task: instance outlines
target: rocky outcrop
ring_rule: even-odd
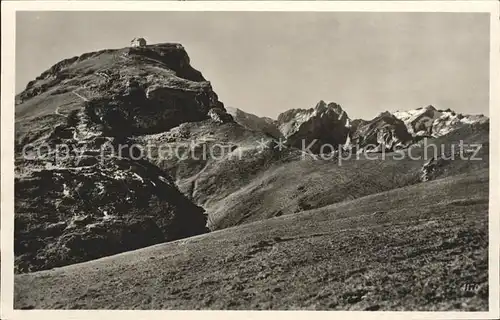
[[[228,108],[228,112],[232,115],[235,121],[248,129],[265,133],[277,139],[284,138],[287,144],[297,148],[307,147],[312,141],[317,140],[311,149],[307,149],[316,153],[320,152],[321,145],[330,144],[346,150],[365,151],[369,149],[374,152],[389,151],[408,147],[414,143],[418,143],[423,137],[440,137],[465,127],[476,124],[483,124],[489,121],[487,117],[480,115],[462,115],[449,110],[437,110],[432,106],[406,111],[398,111],[394,113],[387,111],[380,114],[371,120],[356,119],[351,120],[338,104],[321,102],[313,109],[297,109],[289,110],[279,115],[278,120],[258,116],[233,108]],[[331,147],[323,149],[331,152]]]
[[[329,145],[336,149],[345,144],[350,130],[350,120],[346,112],[336,103],[327,103],[320,101],[314,108],[308,109],[292,109],[280,114],[277,120],[278,129],[286,140],[287,145],[299,148],[310,146],[310,144],[316,141],[308,150],[316,153],[321,152],[322,146]]]
[[[208,115],[211,119],[219,123],[224,123],[233,122],[234,120],[232,116],[223,109],[221,108],[213,108],[209,110]]]
[[[93,259],[112,254],[206,232],[206,217],[203,209],[190,202],[177,188],[170,177],[157,167],[146,161],[132,159],[134,155],[132,150],[121,149],[120,154],[116,153],[119,141],[115,138],[83,134],[78,127],[66,127],[58,126],[48,139],[41,139],[30,145],[23,157],[18,157],[16,163],[15,196],[15,237],[16,271],[21,272],[35,271]],[[29,150],[42,150],[41,143],[49,146],[44,154],[36,155]],[[127,141],[121,141],[123,147]]]

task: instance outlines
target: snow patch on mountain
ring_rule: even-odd
[[[403,121],[407,127],[409,133],[415,136],[428,136],[437,137],[445,135],[460,128],[465,125],[487,122],[489,119],[483,115],[464,115],[453,111],[449,109],[445,110],[438,110],[431,105],[424,108],[420,108],[406,111],[397,111],[393,113],[395,117]]]

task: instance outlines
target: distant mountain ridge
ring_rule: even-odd
[[[248,113],[240,109],[231,107],[226,107],[227,112],[231,115],[236,122],[247,128],[251,130],[264,132],[270,135],[275,138],[279,138],[283,136],[276,124],[276,121],[268,117],[260,117],[254,114]]]
[[[397,111],[392,114],[404,122],[407,127],[409,133],[415,136],[427,136],[440,137],[469,124],[479,124],[488,122],[489,118],[483,115],[464,115],[451,110],[452,109],[441,110],[437,110],[434,106],[430,105],[429,106],[412,110],[404,111]]]
[[[465,115],[455,112],[450,109],[444,110],[438,110],[431,105],[413,110],[392,112],[388,111],[383,112],[371,120],[357,119],[351,119],[343,108],[334,102],[327,103],[320,99],[315,108],[305,109],[294,109],[288,110],[278,115],[277,120],[259,117],[239,109],[238,112],[232,112],[234,120],[243,126],[252,129],[266,131],[276,138],[284,138],[289,145],[301,148],[302,139],[307,146],[314,139],[318,140],[318,146],[327,143],[347,149],[353,148],[362,149],[368,145],[377,145],[372,151],[380,151],[383,145],[388,150],[405,148],[424,137],[438,137],[443,136],[465,126],[475,124],[483,124],[489,122],[489,118],[483,115]],[[319,152],[317,147],[314,151]]]

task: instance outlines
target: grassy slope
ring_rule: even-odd
[[[209,214],[209,228],[216,230],[282,215],[290,214],[401,187],[413,184],[421,181],[422,167],[426,161],[423,157],[423,146],[417,146],[412,149],[412,156],[422,156],[421,160],[413,160],[406,156],[402,159],[394,159],[395,154],[369,154],[371,160],[362,155],[358,159],[343,160],[340,166],[337,160],[311,160],[309,156],[302,160],[298,150],[289,149],[279,152],[276,148],[259,153],[258,140],[270,138],[261,133],[247,130],[236,124],[217,125],[209,121],[184,124],[165,133],[137,138],[142,143],[157,146],[171,140],[173,145],[189,145],[190,140],[201,141],[208,137],[218,144],[228,146],[238,146],[234,153],[246,149],[241,159],[226,157],[220,160],[172,160],[158,161],[154,155],[152,161],[175,178],[180,189],[197,204],[203,206]],[[462,139],[474,143],[482,143],[486,146],[482,150],[483,161],[465,161],[457,160],[445,164],[433,178],[471,172],[488,167],[488,128],[469,129],[463,128],[446,137],[428,141],[439,146],[444,145],[448,149]],[[184,138],[175,138],[182,131]],[[210,143],[203,142],[207,146],[208,151]]]
[[[78,77],[68,77],[64,79],[56,79],[52,77],[52,83],[47,80],[40,80],[35,84],[38,86],[45,83],[49,85],[47,90],[15,106],[16,136],[17,143],[28,143],[50,133],[53,128],[58,125],[66,122],[65,115],[67,115],[73,110],[78,110],[83,108],[83,100],[72,92],[75,90],[86,98],[91,98],[93,94],[92,90],[83,86],[88,83],[99,83],[103,81],[96,73],[107,69],[107,66],[119,61],[117,56],[112,54],[102,54],[84,61],[75,63],[67,67],[66,73],[71,74],[78,74]]]
[[[243,188],[238,190],[212,208],[207,206],[207,211],[215,217],[217,228],[222,228],[276,216],[294,213],[372,194],[416,183],[422,163],[421,161],[391,161],[389,157],[385,160],[356,160],[348,161],[339,166],[336,162],[306,159],[275,166],[266,171]]]
[[[90,309],[109,308],[124,309],[139,308],[148,309],[171,308],[288,309],[305,308],[309,309],[428,310],[487,310],[488,227],[488,171],[480,170],[471,175],[461,175],[419,184],[328,206],[323,208],[261,221],[80,264],[47,271],[15,276],[15,308],[77,308]],[[469,293],[461,289],[466,284],[478,284],[477,290]]]
[[[219,229],[276,216],[299,212],[307,209],[318,208],[331,204],[397,188],[420,182],[422,165],[427,162],[423,156],[423,145],[413,149],[413,156],[422,156],[420,160],[413,160],[407,157],[403,159],[397,158],[395,154],[386,154],[384,158],[379,154],[370,154],[370,160],[362,156],[359,160],[344,160],[340,166],[336,160],[329,161],[315,160],[310,159],[277,164],[262,172],[245,185],[236,190],[220,201],[204,204],[216,229]],[[472,133],[466,130],[441,139],[437,139],[430,142],[439,146],[443,145],[447,150],[460,139],[464,139],[467,143],[482,143],[483,147],[478,155],[484,160],[476,161],[462,160],[458,159],[444,164],[433,177],[440,177],[449,176],[488,168],[489,162],[488,155],[489,151],[487,130],[482,129]],[[222,163],[218,169],[209,171],[211,176],[221,175],[227,171]],[[202,185],[202,179],[198,179],[198,185]]]

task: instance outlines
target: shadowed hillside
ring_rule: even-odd
[[[488,302],[488,172],[482,169],[473,176],[461,175],[398,189],[296,214],[261,221],[76,265],[16,277],[15,308],[129,309],[281,309],[396,310],[486,310]],[[465,284],[474,284],[475,292],[464,290]]]

